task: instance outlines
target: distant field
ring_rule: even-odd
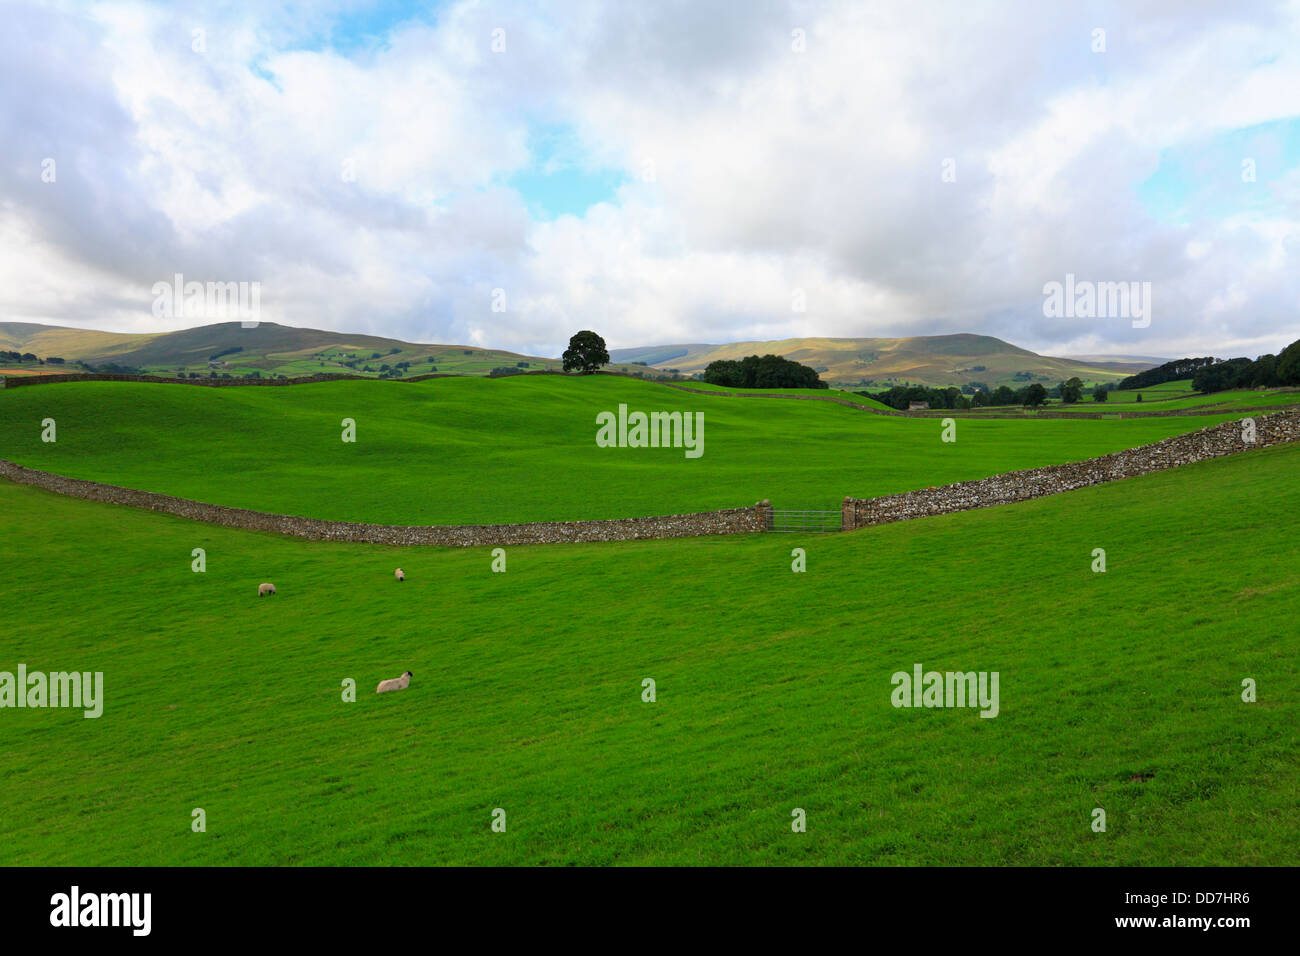
[[[1172,387],[1158,386],[1154,388],[1123,392],[1113,391],[1106,403],[1096,403],[1090,395],[1086,395],[1079,403],[1067,405],[1056,399],[1049,400],[1043,407],[1054,410],[1070,410],[1088,413],[1114,411],[1118,413],[1171,411],[1204,407],[1208,414],[1223,409],[1286,405],[1300,402],[1300,389],[1291,388],[1275,389],[1241,389],[1206,394]],[[1005,411],[1020,411],[1021,406],[989,406],[971,410],[972,414]],[[1135,402],[1137,393],[1144,396],[1142,403]],[[1180,383],[1166,383],[1166,386],[1175,386]]]
[[[808,389],[804,388],[742,389],[720,386],[698,381],[684,381],[680,383],[683,387],[704,392],[713,391],[742,396],[749,394],[771,394],[818,398],[834,398],[849,401],[880,410],[890,410],[887,406],[876,400],[859,394],[852,390],[832,387],[827,389]]]
[[[870,496],[985,476],[1009,470],[1084,459],[1224,421],[1229,415],[1111,421],[962,420],[956,443],[942,443],[940,421],[870,414],[830,402],[715,397],[613,376],[522,376],[503,379],[453,378],[414,383],[344,381],[279,388],[193,388],[126,383],[75,383],[0,391],[0,456],[47,471],[226,505],[330,519],[410,524],[490,523],[664,514],[746,505],[768,498],[778,507],[838,509],[844,495]],[[704,413],[704,456],[691,461],[680,448],[597,448],[596,415],[619,407]],[[42,420],[57,421],[57,443],[41,442]],[[356,421],[356,443],[341,442],[343,419]]]
[[[1144,388],[1125,390],[1114,390],[1109,393],[1107,403],[1123,403],[1136,402],[1138,394],[1142,395],[1143,403],[1201,396],[1191,387],[1191,379],[1186,379],[1164,383]]]
[[[1125,405],[1126,410],[1131,403],[1135,406],[1132,410],[1171,410],[1217,406],[1232,407],[1245,407],[1267,405],[1281,405],[1300,402],[1300,390],[1292,389],[1241,389],[1206,394],[1193,392],[1187,395],[1181,395],[1176,391],[1158,392],[1153,389],[1136,392],[1113,392],[1110,401]],[[1141,409],[1136,408],[1135,394],[1143,394]]]
[[[5,581],[5,668],[102,670],[106,701],[99,720],[66,710],[6,710],[0,720],[0,865],[467,864],[1294,865],[1299,842],[1300,578],[1292,534],[1300,507],[1300,446],[1282,446],[1017,505],[808,539],[779,535],[508,549],[508,573],[492,574],[487,550],[396,549],[318,543],[194,524],[158,514],[74,500],[0,481],[0,526],[20,547],[0,549],[0,580]],[[927,669],[998,671],[1000,712],[894,709],[890,675],[919,663]],[[410,668],[411,689],[377,697],[374,684]],[[807,548],[807,573],[790,573],[791,547]],[[1089,572],[1095,547],[1107,549],[1107,573]],[[189,570],[194,547],[207,549],[207,573]],[[1258,682],[1259,703],[1239,699],[1245,677]],[[807,833],[791,833],[792,809],[807,811]],[[207,833],[190,832],[193,808],[206,810]],[[505,809],[508,832],[490,833],[490,814]],[[641,702],[643,678],[657,681],[657,703]],[[1096,807],[1107,811],[1106,834],[1089,829]],[[343,679],[356,680],[357,702],[341,702]],[[276,598],[254,597],[262,580],[278,584]]]

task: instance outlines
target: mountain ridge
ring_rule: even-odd
[[[95,365],[136,368],[162,374],[261,374],[293,376],[323,372],[366,372],[385,375],[385,367],[406,364],[397,374],[412,375],[432,370],[484,376],[503,366],[524,370],[560,369],[560,359],[479,346],[415,343],[383,336],[265,323],[246,329],[238,322],[215,323],[171,332],[112,332],[24,322],[0,322],[0,348]],[[696,374],[715,360],[736,360],[751,354],[779,354],[817,369],[828,383],[848,387],[882,387],[903,382],[942,386],[982,382],[990,386],[1035,380],[1053,383],[1076,375],[1087,382],[1115,381],[1161,363],[1113,356],[1097,361],[1041,355],[995,337],[970,332],[931,336],[862,338],[810,337],[724,343],[663,344],[611,349],[611,371]]]
[[[663,344],[610,350],[612,360],[623,362],[645,362],[649,367],[663,369],[675,368],[686,374],[702,372],[712,360],[737,360],[751,354],[777,354],[816,368],[832,385],[881,385],[906,381],[930,385],[960,385],[977,380],[992,385],[1013,381],[1038,380],[1055,382],[1073,376],[1096,382],[1116,380],[1161,363],[1142,358],[1113,356],[1101,361],[1041,355],[995,337],[973,333],[956,333],[932,336],[852,338],[810,337],[714,344]]]

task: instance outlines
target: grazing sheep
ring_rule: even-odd
[[[409,671],[405,671],[400,678],[385,680],[379,683],[376,692],[380,693],[397,690],[406,689],[409,685],[413,674]]]
[[[404,572],[401,568],[397,568],[394,573],[397,581],[401,582],[405,580]]]
[[[259,598],[264,595],[277,593],[274,585],[270,583],[263,583],[259,585],[258,593]]]

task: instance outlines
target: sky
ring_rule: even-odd
[[[0,2],[0,319],[120,331],[166,331],[228,317],[158,313],[157,282],[258,282],[261,321],[556,356],[575,330],[596,329],[611,347],[762,339],[984,333],[1051,355],[1257,356],[1300,338],[1300,1],[1129,0],[1121,3],[616,0],[449,0],[428,4],[350,0],[276,3]],[[1122,314],[1050,315],[1045,288],[1073,282],[1150,284],[1149,322]]]

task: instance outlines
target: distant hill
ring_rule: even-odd
[[[264,321],[252,329],[231,321],[166,333],[118,333],[17,322],[0,324],[0,348],[102,367],[112,365],[165,375],[284,375],[292,377],[324,372],[402,377],[432,372],[486,376],[498,368],[561,369],[561,360],[475,346],[413,343],[387,337],[294,327]],[[958,334],[904,338],[806,338],[721,344],[669,344],[611,350],[611,370],[656,376],[674,368],[687,375],[702,371],[712,361],[773,352],[818,369],[825,381],[847,387],[883,387],[903,381],[938,386],[982,382],[992,386],[1037,380],[1052,384],[1075,375],[1087,382],[1115,381],[1161,363],[1120,357],[1058,358],[1043,356],[991,336]],[[20,371],[71,371],[57,366],[27,367]]]
[[[853,386],[891,384],[903,381],[931,385],[960,385],[974,381],[995,385],[1036,379],[1054,384],[1075,375],[1087,382],[1115,381],[1160,362],[1111,356],[1097,363],[1080,359],[1043,356],[991,336],[960,334],[898,338],[803,338],[721,344],[670,344],[611,350],[611,359],[620,362],[646,361],[651,367],[680,369],[683,373],[701,372],[711,361],[739,359],[752,354],[777,354],[820,370],[823,379],[833,384]]]
[[[81,361],[97,367],[113,365],[167,375],[245,375],[255,372],[265,376],[284,375],[291,377],[320,373],[407,376],[437,372],[484,376],[499,368],[518,368],[522,371],[561,369],[561,360],[473,346],[412,343],[386,337],[293,327],[265,321],[253,328],[243,328],[239,322],[226,322],[166,333],[116,333],[25,323],[0,323],[0,349],[29,352],[41,358],[56,357],[66,359],[67,367],[45,365],[39,370],[52,373],[76,370],[75,362]],[[618,370],[647,371],[639,367],[621,366]]]

